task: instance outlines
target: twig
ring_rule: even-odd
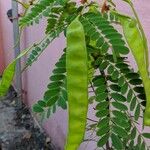
[[[97,123],[98,123],[98,121],[88,118],[87,119],[87,120]]]

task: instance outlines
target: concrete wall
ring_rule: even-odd
[[[30,68],[23,74],[24,88],[27,92],[25,102],[31,107],[34,102],[42,98],[44,91],[46,88],[47,84],[49,81],[49,76],[50,76],[55,63],[61,54],[62,50],[65,46],[65,41],[63,37],[61,35],[61,37],[55,40],[45,51],[41,56],[38,62],[34,63],[32,67]],[[63,150],[63,146],[65,142],[65,139],[67,127],[67,113],[61,110],[59,110],[56,114],[52,116],[49,120],[44,122],[44,127],[47,132],[51,137],[53,142],[58,148],[59,149]],[[2,35],[3,46],[5,57],[5,63],[8,64],[12,58],[13,57],[12,44],[12,25],[8,20],[6,16],[6,12],[10,7],[10,0],[0,0],[0,9],[2,32],[3,30]],[[150,7],[150,1],[148,0],[135,0],[133,1],[137,10],[141,20],[145,31],[148,38],[148,41],[150,41],[150,17],[149,13]],[[30,27],[25,30],[23,40],[22,47],[26,47],[30,45],[32,43],[39,40],[44,36],[43,33],[45,26],[45,21],[43,20],[40,25],[35,25],[34,28]],[[120,8],[120,5],[118,9],[124,12],[130,13],[126,5],[122,4]],[[86,150],[93,150],[95,143],[91,142]],[[80,149],[83,150],[85,147],[85,145],[82,145]],[[92,117],[93,116],[92,112],[89,113],[90,117]],[[134,61],[132,61],[133,66],[135,66]],[[132,56],[130,56],[130,60],[132,60]],[[118,2],[117,0],[114,1]]]

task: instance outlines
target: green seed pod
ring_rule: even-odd
[[[147,68],[145,58],[146,58],[145,49],[143,42],[143,39],[139,30],[135,23],[133,27],[133,24],[134,20],[130,20],[126,18],[120,18],[121,23],[123,27],[124,34],[127,42],[129,46],[136,61],[141,77],[142,78],[145,91],[146,95],[146,107],[144,117],[144,124],[148,126],[150,126],[150,81],[149,76],[147,72]]]
[[[25,55],[30,51],[32,47],[30,48],[29,48],[21,52],[16,59],[13,60],[7,67],[4,71],[2,79],[0,83],[0,97],[2,96],[6,96],[4,95],[7,94],[7,92],[11,84],[14,77],[15,73],[16,64],[19,59]]]
[[[67,42],[66,61],[67,81],[67,88],[68,98],[69,110],[68,133],[67,142],[65,148],[65,150],[77,150],[79,146],[83,140],[85,132],[86,122],[87,113],[88,107],[88,62],[86,46],[84,30],[82,25],[80,21],[79,22],[78,17],[68,26],[67,31]]]

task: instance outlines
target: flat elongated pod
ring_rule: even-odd
[[[13,79],[15,73],[15,69],[16,63],[14,62],[10,64],[9,64],[7,68],[5,70],[3,74],[3,76],[2,80],[0,84],[0,96],[4,96],[7,92]]]
[[[66,61],[67,81],[68,105],[69,103],[69,119],[67,143],[66,142],[65,150],[77,150],[79,146],[83,140],[85,132],[86,123],[86,119],[88,107],[88,67],[87,52],[86,47],[84,30],[82,25],[80,21],[79,21],[77,17],[68,27],[67,32],[67,42]]]
[[[150,126],[150,81],[147,69],[146,61],[145,60],[146,56],[145,49],[143,41],[143,39],[140,32],[138,28],[135,20],[131,18],[123,17],[119,16],[123,29],[124,33],[124,35],[134,57],[136,61],[143,83],[146,95],[146,107],[144,117],[144,125]]]
[[[30,49],[30,48],[28,49],[23,51],[17,58],[12,61],[12,63],[10,63],[4,71],[2,79],[0,83],[0,96],[4,96],[7,92],[11,84],[15,74],[16,63],[18,60],[19,59],[25,55],[27,54]]]

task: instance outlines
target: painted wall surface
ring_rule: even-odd
[[[1,24],[0,27],[0,75],[2,75],[4,68],[4,56],[2,42],[2,37],[1,32],[2,34],[1,29]],[[1,21],[0,20],[0,22],[1,22]]]
[[[49,81],[49,76],[51,75],[53,67],[61,54],[62,51],[65,46],[65,41],[63,37],[63,35],[62,35],[52,43],[45,51],[41,56],[38,62],[34,63],[32,67],[30,68],[23,74],[24,88],[27,92],[25,102],[31,107],[34,102],[42,98],[44,90],[46,89],[47,84]],[[57,113],[52,116],[49,120],[44,122],[44,127],[48,134],[51,136],[52,142],[56,145],[58,149],[63,150],[63,146],[65,142],[65,138],[67,129],[67,112],[65,112],[60,109]],[[0,22],[2,27],[2,31],[3,46],[5,57],[5,61],[7,65],[9,63],[13,56],[13,53],[11,49],[12,47],[12,25],[8,20],[6,16],[6,12],[10,7],[10,0],[0,0],[0,14],[3,21]],[[148,0],[133,0],[134,3],[137,10],[145,31],[148,38],[149,43],[150,41],[150,17],[149,13],[150,7],[150,1]],[[43,33],[45,26],[46,23],[43,19],[40,24],[41,25],[35,25],[34,28],[30,27],[25,30],[23,40],[22,47],[26,47],[30,45],[31,43],[36,42],[41,39],[44,35]],[[118,9],[122,11],[128,13],[132,13],[128,9],[127,5],[122,4],[121,7],[119,5]],[[91,142],[86,150],[93,150],[96,143],[92,142]],[[90,110],[89,114],[90,118],[94,116],[93,112]],[[82,144],[80,150],[86,149],[85,148],[86,144]],[[133,60],[132,64],[135,68],[135,64]],[[130,56],[130,61],[132,60],[132,56]],[[114,1],[118,2],[117,0]]]
[[[6,64],[8,64],[12,58],[13,56],[13,52],[12,50],[13,44],[12,40],[13,42],[12,31],[12,25],[10,21],[8,19],[6,14],[7,12],[11,7],[11,0],[5,0],[7,1],[0,0],[0,18],[1,16],[0,20],[1,28],[1,33],[3,44],[4,56]]]
[[[0,4],[0,75],[2,75],[4,68],[4,53],[3,49],[4,51],[3,46],[3,42],[2,39],[3,41],[2,36],[2,25],[1,25],[3,20],[1,14],[1,1]]]

